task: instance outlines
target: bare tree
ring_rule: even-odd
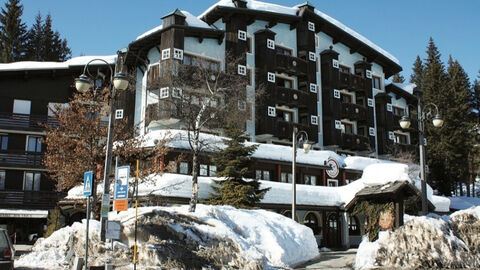
[[[148,119],[147,122],[153,119],[159,122],[161,126],[168,128],[173,124],[178,128],[186,129],[192,156],[192,196],[190,202],[190,211],[194,213],[198,200],[198,186],[199,164],[198,159],[201,152],[208,146],[209,142],[201,141],[200,132],[215,133],[220,133],[222,127],[228,123],[232,123],[244,129],[246,121],[251,115],[252,106],[247,97],[246,87],[250,78],[245,66],[238,66],[244,60],[227,57],[224,65],[216,61],[193,57],[183,64],[175,62],[162,62],[160,68],[160,77],[156,80],[152,80],[148,88],[157,91],[154,95],[158,97],[158,103],[153,102],[147,110],[152,119]]]

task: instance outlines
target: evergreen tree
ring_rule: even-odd
[[[231,139],[224,140],[226,148],[216,153],[212,159],[217,168],[217,177],[224,177],[224,180],[215,180],[216,186],[213,187],[215,194],[211,194],[208,203],[216,205],[231,205],[238,208],[253,208],[264,196],[268,189],[260,189],[260,183],[256,180],[246,181],[244,178],[252,164],[251,155],[256,149],[258,145],[246,146],[244,144],[243,130],[230,124],[225,130],[226,135]]]
[[[21,17],[23,13],[23,7],[18,0],[9,0],[1,10],[0,15],[0,62],[5,63],[16,61],[23,60],[24,56],[24,48],[26,40],[26,25],[22,22]]]
[[[422,87],[423,81],[423,77],[424,67],[422,61],[418,55],[417,55],[416,59],[413,65],[414,65],[412,69],[413,71],[410,78],[410,83],[413,83],[417,85],[417,87],[423,88]]]
[[[469,151],[473,146],[473,140],[467,139],[472,137],[470,133],[473,129],[474,124],[472,114],[472,107],[470,101],[470,82],[468,76],[457,60],[453,60],[450,56],[447,72],[448,76],[447,95],[449,98],[449,102],[444,103],[444,118],[445,122],[444,127],[441,132],[441,138],[446,151],[444,157],[448,174],[448,178],[455,183],[468,183],[469,177],[468,159]],[[461,195],[463,193],[461,188]]]
[[[392,79],[392,82],[397,83],[404,83],[405,81],[404,77],[399,73],[398,73],[394,75]]]
[[[430,38],[427,50],[427,57],[424,62],[423,77],[421,81],[421,88],[424,92],[423,101],[424,104],[434,103],[438,106],[443,117],[445,117],[445,110],[450,98],[446,90],[447,82],[447,77],[444,65],[441,59],[441,55],[436,46],[432,38]],[[427,162],[430,169],[430,173],[428,179],[430,184],[437,184],[433,186],[439,190],[439,192],[445,195],[450,195],[452,188],[453,180],[449,178],[445,159],[445,155],[452,154],[446,152],[447,148],[445,144],[446,142],[443,138],[443,130],[449,123],[445,123],[444,127],[440,128],[434,128],[430,121],[425,121],[424,133],[428,143],[427,152]]]
[[[34,24],[28,33],[28,40],[26,58],[33,61],[64,61],[70,57],[71,51],[67,44],[67,39],[61,39],[58,31],[52,31],[52,21],[50,13],[46,17],[44,21],[40,13],[37,16]]]

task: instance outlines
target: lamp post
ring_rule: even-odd
[[[420,164],[421,174],[420,172],[421,183],[422,215],[426,215],[428,213],[427,196],[426,174],[425,171],[425,152],[424,129],[424,121],[432,119],[433,127],[442,127],[444,122],[442,118],[439,113],[438,107],[435,103],[430,103],[424,106],[423,107],[422,100],[423,91],[418,88],[414,88],[414,94],[417,98],[418,121],[419,143],[419,154]],[[406,115],[404,115],[399,122],[400,126],[404,129],[408,129],[411,124],[410,118]],[[431,113],[433,108],[435,110],[435,114]]]
[[[296,171],[296,156],[297,140],[297,136],[300,135],[298,139],[298,143],[299,145],[303,144],[303,149],[305,153],[308,153],[311,148],[311,144],[308,143],[308,134],[304,131],[298,131],[298,127],[294,127],[293,129],[292,144],[293,151],[292,168],[292,219],[295,220],[296,212],[296,175],[295,177]],[[288,180],[288,175],[287,177],[287,182]],[[305,140],[304,138],[305,135]]]
[[[105,159],[104,174],[104,195],[109,196],[109,185],[110,185],[108,176],[110,169],[110,164],[112,145],[112,135],[114,123],[113,118],[114,110],[115,112],[114,100],[116,93],[116,88],[120,91],[127,90],[129,82],[125,74],[121,72],[117,73],[114,76],[112,68],[108,62],[102,59],[91,59],[84,67],[83,74],[79,76],[79,78],[75,79],[75,87],[79,92],[84,93],[90,90],[94,85],[92,79],[93,77],[90,73],[88,69],[89,64],[95,61],[99,61],[105,63],[108,67],[110,71],[109,91],[111,91],[110,110],[109,117],[109,121],[107,135],[107,143]],[[105,233],[108,216],[101,215],[101,228],[100,235],[101,241],[105,241]]]

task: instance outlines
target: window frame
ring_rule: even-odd
[[[238,30],[238,32],[237,36],[239,40],[247,41],[247,32],[243,30]]]
[[[6,171],[4,170],[0,170],[0,190],[5,190],[6,180]]]
[[[2,133],[1,135],[0,133],[0,151],[3,151],[8,150],[8,142],[9,138],[8,134],[6,134]],[[5,144],[5,149],[4,147]]]
[[[25,191],[40,191],[41,187],[41,172],[33,171],[25,171],[24,174],[23,181],[23,185],[22,190]],[[29,188],[31,189],[26,189],[27,180],[27,176],[28,174],[32,174],[32,186]],[[38,174],[38,182],[35,180],[37,180],[36,177]]]
[[[31,153],[41,153],[42,151],[42,138],[43,140],[42,136],[28,135],[27,134],[26,139],[25,151]],[[35,150],[33,151],[29,151],[30,142],[30,138],[35,138]],[[40,146],[40,151],[38,151],[38,147]]]
[[[268,72],[267,75],[267,81],[273,83],[277,82],[276,81],[276,74],[271,72]]]
[[[161,60],[165,60],[170,59],[171,53],[170,54],[171,50],[170,48],[166,48],[168,49],[163,49],[161,52]]]
[[[176,48],[174,48],[174,59],[181,60],[183,60],[184,50]]]
[[[237,72],[239,75],[246,76],[247,74],[247,67],[244,65],[240,65],[240,63],[237,67]]]
[[[267,115],[271,117],[276,117],[276,108],[271,106],[268,106],[267,111]]]
[[[160,87],[159,99],[165,99],[169,97],[169,87],[162,87],[161,89]]]
[[[270,49],[275,50],[276,48],[275,41],[271,39],[268,39],[267,37],[267,48]]]
[[[337,187],[339,186],[338,183],[339,182],[338,179],[327,179],[327,187]],[[334,183],[334,185],[330,185],[330,183]]]

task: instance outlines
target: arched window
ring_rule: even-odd
[[[360,235],[360,228],[359,226],[360,224],[357,217],[349,215],[348,222],[349,231],[349,235]]]
[[[304,221],[304,225],[312,229],[314,235],[318,235],[321,234],[321,228],[319,225],[318,219],[314,213],[309,213],[305,216]]]
[[[292,214],[290,210],[286,210],[282,212],[282,216],[283,215],[286,217],[291,218],[292,216]],[[298,217],[296,214],[295,219],[295,221],[299,222],[298,221]]]

